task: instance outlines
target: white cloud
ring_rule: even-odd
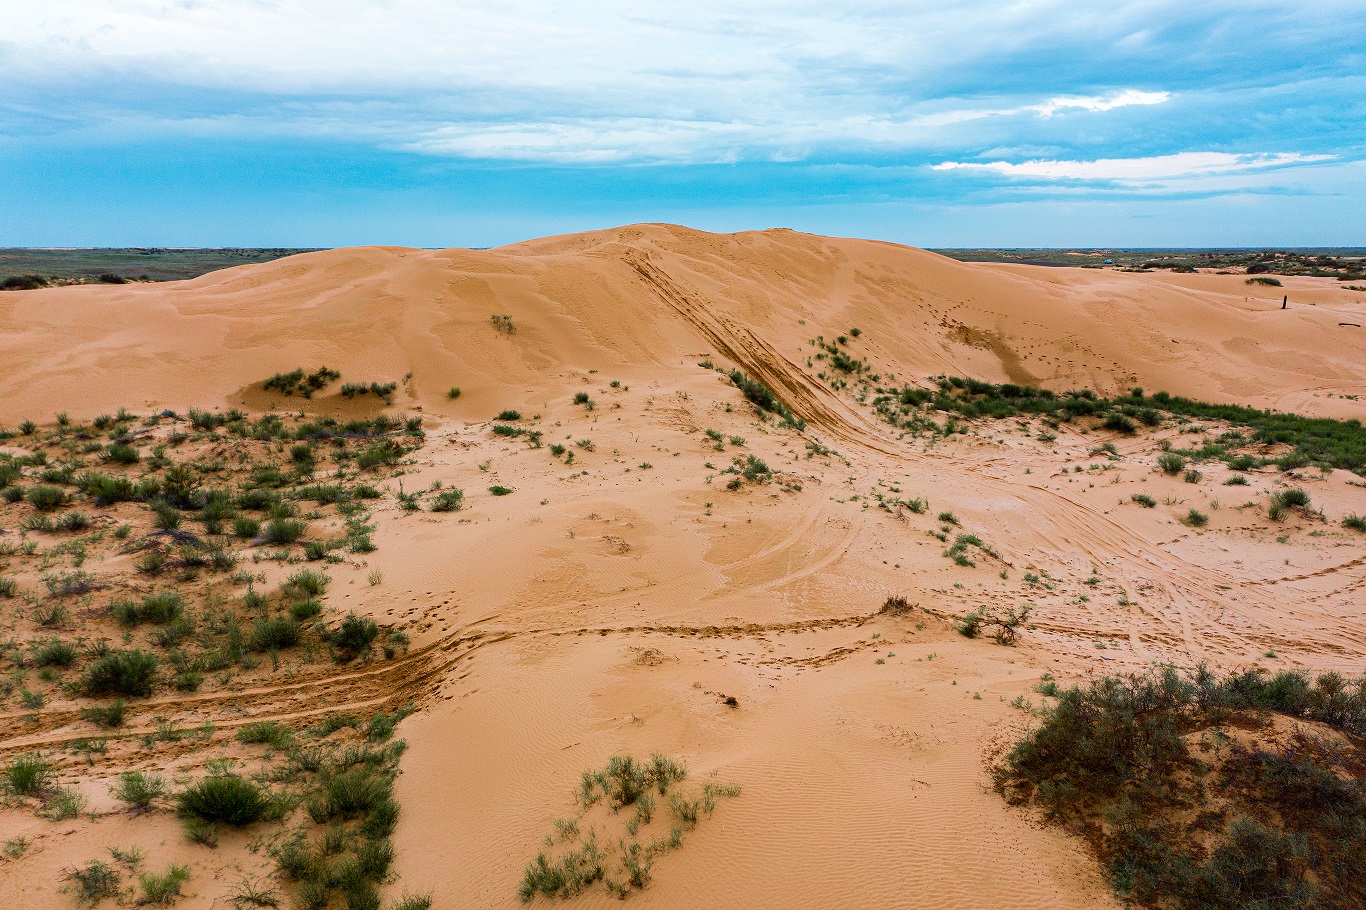
[[[1075,180],[1131,182],[1148,182],[1276,169],[1330,160],[1336,157],[1332,155],[1308,155],[1296,153],[1234,154],[1217,152],[1185,152],[1171,155],[1136,158],[1101,159],[1090,161],[1050,160],[1034,160],[1016,164],[1004,161],[986,162],[946,162],[933,166],[932,170],[959,170],[997,173],[1005,176],[1051,180],[1069,179]]]
[[[1167,91],[1144,91],[1133,88],[1098,96],[1061,96],[1052,98],[1040,103],[997,109],[966,109],[945,111],[917,117],[912,121],[915,125],[929,127],[944,126],[994,117],[1002,117],[1030,113],[1048,118],[1061,111],[1080,110],[1091,112],[1102,112],[1133,105],[1154,105],[1164,103],[1172,97]]]

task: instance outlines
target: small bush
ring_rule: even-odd
[[[117,621],[126,626],[135,626],[142,623],[165,624],[181,617],[184,613],[184,600],[178,593],[167,591],[145,595],[141,602],[125,601],[115,602],[111,607],[111,611]]]
[[[1257,276],[1246,279],[1245,284],[1252,285],[1262,285],[1278,287],[1282,287],[1282,282],[1276,278],[1262,275]]]
[[[153,654],[139,650],[109,650],[94,660],[82,677],[81,687],[87,695],[95,696],[113,694],[137,697],[144,697],[151,694],[158,663],[157,659]]]
[[[445,512],[459,510],[463,500],[463,491],[455,488],[441,491],[433,500],[430,509],[434,512]]]
[[[245,827],[261,819],[270,807],[270,798],[255,784],[235,774],[220,774],[207,777],[183,791],[177,797],[178,812],[185,818],[211,824],[225,824],[236,827]]]
[[[1307,491],[1299,488],[1289,488],[1276,493],[1276,498],[1284,505],[1289,508],[1308,508],[1310,504],[1310,496]]]
[[[1134,421],[1124,414],[1112,413],[1107,417],[1103,423],[1104,428],[1113,431],[1128,435],[1134,435],[1137,431],[1137,427]]]
[[[236,737],[239,742],[246,744],[268,744],[279,750],[284,750],[294,743],[294,736],[292,730],[287,726],[279,722],[271,721],[261,721],[244,724],[237,732]]]
[[[249,517],[240,517],[233,521],[233,533],[240,539],[250,539],[255,537],[260,533],[261,525],[259,521]]]
[[[452,400],[457,399],[461,396],[461,391],[460,387],[452,386],[447,393],[447,397]]]
[[[499,485],[493,485],[488,488],[490,493],[496,496],[504,496],[510,494],[515,491],[511,488]]]
[[[254,623],[246,646],[248,651],[257,652],[277,651],[298,644],[301,633],[299,622],[288,616],[276,616],[259,620]]]
[[[59,488],[47,485],[35,485],[27,490],[26,499],[33,508],[41,512],[50,512],[59,508],[66,503],[66,493]]]
[[[378,633],[378,627],[374,620],[359,616],[352,612],[345,617],[334,632],[329,637],[330,644],[345,658],[355,657],[369,650]]]
[[[1342,522],[1343,526],[1349,529],[1366,532],[1366,516],[1352,514],[1345,517]]]
[[[263,532],[264,539],[270,544],[285,545],[295,543],[306,533],[307,525],[303,520],[291,518],[273,518],[265,526]]]
[[[12,759],[4,769],[4,780],[6,791],[21,796],[39,796],[51,786],[54,776],[50,763],[38,752],[20,754]]]
[[[1190,508],[1185,517],[1181,520],[1189,526],[1197,528],[1205,526],[1208,522],[1208,516],[1194,508]]]
[[[139,884],[143,895],[139,903],[167,906],[171,904],[180,896],[182,884],[191,877],[189,867],[182,865],[172,865],[168,871],[162,875],[147,873],[139,876]]]
[[[1157,465],[1163,473],[1172,476],[1179,474],[1185,469],[1187,463],[1185,458],[1178,454],[1171,452],[1164,452],[1157,458]]]
[[[110,791],[115,798],[128,804],[134,811],[141,812],[150,811],[155,801],[165,796],[167,792],[166,781],[159,775],[135,771],[123,772],[112,787]]]
[[[1131,500],[1145,508],[1152,508],[1156,506],[1157,502],[1152,496],[1141,493],[1131,495]]]
[[[108,898],[118,898],[120,893],[120,878],[118,873],[104,861],[95,860],[84,867],[67,872],[66,877],[74,886],[78,903],[93,906]]]
[[[81,712],[81,718],[103,727],[116,728],[123,725],[126,714],[126,704],[121,698],[108,705],[83,708]]]

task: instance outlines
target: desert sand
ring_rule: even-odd
[[[377,414],[375,398],[283,398],[260,388],[273,372],[329,365],[348,379],[400,382],[390,413],[423,416],[428,439],[400,479],[409,491],[440,481],[467,494],[457,513],[405,512],[388,497],[375,507],[377,552],[329,567],[328,607],[399,625],[413,638],[409,655],[371,679],[337,683],[331,708],[365,709],[401,692],[418,710],[403,722],[395,895],[431,891],[437,908],[516,908],[523,868],[572,805],[580,774],[617,754],[663,753],[685,760],[693,778],[739,786],[679,848],[656,858],[651,882],[628,900],[641,908],[1092,908],[1118,906],[1081,841],[992,792],[988,764],[1032,719],[1020,707],[1046,672],[1063,683],[1163,663],[1359,671],[1366,656],[1366,545],[1336,521],[1366,510],[1366,491],[1353,473],[1308,471],[1298,479],[1330,521],[1270,525],[1261,504],[1288,480],[1267,467],[1236,488],[1216,461],[1197,485],[1154,471],[1154,445],[1181,432],[1174,425],[1131,437],[1065,426],[1042,442],[1037,421],[982,422],[980,431],[927,443],[882,424],[867,404],[819,379],[812,341],[861,330],[847,345],[889,380],[923,386],[938,373],[1115,395],[1133,388],[1346,419],[1366,412],[1366,327],[1366,300],[1326,279],[1287,279],[1284,288],[1246,286],[1244,278],[965,264],[894,244],[771,231],[716,235],[668,225],[639,225],[477,251],[364,248],[311,253],[160,285],[85,286],[0,294],[0,424],[189,408]],[[0,810],[0,830],[35,842],[23,859],[0,862],[0,906],[61,906],[61,872],[117,842],[139,843],[156,866],[185,861],[198,869],[178,907],[224,907],[238,869],[268,867],[241,834],[214,849],[187,843],[169,811],[130,817],[106,795],[116,762],[62,766],[99,816],[52,822],[12,807]],[[281,678],[221,709],[166,694],[163,712],[213,719],[296,717],[313,707]],[[958,635],[947,620],[975,609],[1033,603],[1031,624],[1012,647]],[[759,378],[807,423],[803,433],[766,420],[706,361]],[[5,756],[82,736],[79,723],[27,733],[13,702],[0,707]],[[991,548],[971,566],[954,565],[934,536],[944,511]],[[504,408],[576,455],[573,463],[489,430]],[[774,482],[728,489],[721,469],[752,453],[776,471]],[[588,908],[616,904],[607,891],[592,888],[571,902]],[[924,497],[927,512],[879,507],[880,499]],[[907,616],[878,612],[892,594],[919,607]],[[1177,520],[1196,505],[1211,517],[1202,529]],[[1162,502],[1149,510],[1129,502],[1140,491]],[[515,332],[500,332],[490,316],[510,315]],[[1117,461],[1093,454],[1102,441],[1115,445]]]

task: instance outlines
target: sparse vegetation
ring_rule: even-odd
[[[1258,908],[1304,906],[1344,909],[1361,905],[1366,889],[1357,871],[1366,840],[1366,805],[1360,797],[1364,767],[1357,743],[1366,729],[1366,683],[1329,673],[1314,679],[1293,671],[1267,675],[1253,670],[1220,679],[1202,669],[1188,675],[1169,668],[1149,674],[1100,680],[1077,688],[1056,689],[1056,706],[1045,710],[1042,723],[1016,745],[996,770],[997,787],[1014,801],[1038,803],[1055,822],[1084,829],[1119,897],[1144,905],[1194,910],[1212,907]],[[1238,729],[1268,731],[1267,711],[1335,727],[1354,739],[1337,745],[1306,729],[1271,738],[1277,742],[1249,742]]]

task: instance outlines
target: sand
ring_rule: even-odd
[[[694,775],[743,788],[654,868],[653,882],[629,901],[640,907],[1096,908],[1117,906],[1083,843],[994,794],[987,765],[1032,719],[1021,707],[1045,672],[1065,683],[1164,662],[1360,671],[1366,654],[1366,548],[1336,520],[1366,510],[1366,490],[1346,471],[1287,479],[1263,468],[1248,487],[1225,487],[1222,464],[1195,486],[1153,471],[1155,444],[1178,428],[1127,438],[1062,429],[1050,444],[1008,422],[925,448],[817,379],[810,339],[862,330],[850,348],[901,383],[941,373],[1110,393],[1134,388],[1337,417],[1360,417],[1366,388],[1366,328],[1366,303],[1326,279],[1287,279],[1285,289],[1246,286],[1242,276],[1150,274],[967,264],[892,244],[771,231],[718,236],[666,225],[641,225],[476,251],[367,248],[312,253],[163,285],[84,286],[0,295],[0,421],[185,407],[361,413],[379,408],[371,398],[272,399],[258,384],[274,371],[330,365],[348,381],[400,381],[393,411],[424,415],[430,438],[403,481],[412,490],[438,480],[467,492],[463,511],[441,515],[379,507],[378,553],[335,572],[330,604],[408,625],[416,647],[405,677],[421,708],[399,728],[410,744],[399,781],[398,892],[432,890],[437,908],[515,908],[522,870],[556,820],[571,812],[579,774],[619,752],[680,756]],[[50,898],[60,869],[102,838],[139,837],[168,851],[189,851],[166,817],[57,824],[24,817],[43,849],[20,863],[0,864],[0,905]],[[956,635],[945,617],[1030,601],[1034,622],[1013,648]],[[809,424],[805,437],[764,422],[703,358],[759,376]],[[489,432],[487,420],[511,407],[576,454],[574,465]],[[1265,494],[1292,481],[1308,488],[1331,522],[1267,522]],[[946,510],[997,553],[956,567],[933,536]],[[727,490],[719,470],[750,452],[766,460],[782,481]],[[181,907],[226,907],[227,874],[195,878]],[[878,509],[876,496],[927,498],[927,513]],[[906,617],[877,612],[893,593],[922,608]],[[1212,516],[1203,530],[1176,520],[1193,505]],[[211,859],[222,869],[245,844],[227,843]],[[590,891],[575,906],[615,905],[606,891]],[[1128,502],[1137,491],[1162,501],[1152,510]],[[704,429],[745,439],[716,448]],[[491,315],[511,315],[515,333],[498,332]],[[1111,440],[1118,462],[1089,454]],[[807,439],[834,451],[811,457]]]

